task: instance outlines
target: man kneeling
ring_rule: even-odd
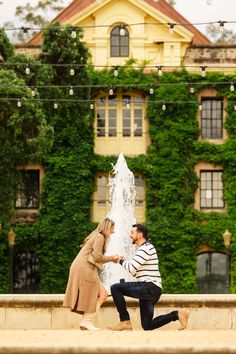
[[[126,260],[121,257],[119,261],[120,265],[133,275],[138,280],[135,282],[126,282],[113,284],[111,287],[111,294],[120,316],[120,323],[108,327],[108,329],[115,331],[132,330],[129,313],[128,313],[124,296],[126,296],[139,299],[140,309],[141,323],[143,330],[152,330],[160,327],[170,322],[179,320],[180,324],[180,330],[185,329],[187,325],[189,316],[189,311],[183,309],[179,311],[173,311],[167,314],[161,315],[153,318],[154,312],[154,306],[158,301],[162,293],[162,284],[158,264],[158,256],[155,248],[148,240],[148,231],[146,227],[140,224],[136,224],[132,226],[131,235],[132,242],[138,247],[135,255],[130,261]]]

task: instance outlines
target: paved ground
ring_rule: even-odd
[[[220,354],[236,353],[236,330],[189,330],[187,329],[183,331],[173,330],[138,331],[114,332],[106,330],[98,331],[58,330],[0,330],[0,354],[27,354],[31,353],[44,354],[66,353],[95,354],[110,354],[114,353],[131,354],[139,353],[146,354],[154,353],[159,354],[198,354],[202,353],[209,354]]]

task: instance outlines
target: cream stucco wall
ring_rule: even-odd
[[[192,33],[180,26],[176,26],[173,35],[169,34],[169,26],[163,23],[173,22],[167,17],[155,10],[149,5],[139,0],[134,1],[130,0],[117,0],[111,2],[107,0],[95,5],[91,7],[89,11],[79,13],[70,19],[70,24],[84,28],[84,43],[89,49],[92,55],[92,61],[95,66],[114,65],[124,65],[128,57],[110,57],[110,32],[113,26],[120,24],[135,24],[127,27],[130,37],[130,49],[129,58],[133,58],[137,59],[141,62],[144,60],[149,62],[151,66],[166,65],[170,65],[177,66],[181,65],[187,46],[191,43],[192,37]]]

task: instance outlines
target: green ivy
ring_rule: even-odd
[[[140,70],[134,70],[135,60],[130,60],[124,68],[119,68],[119,77],[114,77],[113,70],[94,70],[89,65],[91,56],[81,42],[83,32],[77,28],[77,38],[71,38],[70,28],[62,29],[56,24],[49,27],[44,33],[42,52],[38,61],[30,59],[32,63],[47,64],[43,66],[32,65],[30,75],[25,75],[23,66],[14,69],[10,64],[14,62],[23,63],[30,61],[24,56],[14,54],[5,44],[4,58],[10,66],[0,70],[0,79],[23,85],[22,89],[11,87],[4,89],[0,94],[23,99],[24,105],[20,112],[16,106],[6,101],[0,107],[1,164],[0,169],[0,220],[2,224],[0,255],[2,270],[0,274],[0,292],[8,292],[8,251],[6,240],[12,214],[18,179],[16,167],[31,161],[40,161],[44,166],[46,174],[44,179],[38,220],[32,227],[20,222],[15,228],[17,234],[15,250],[19,252],[34,251],[39,258],[41,275],[40,293],[64,293],[70,264],[78,252],[83,239],[95,226],[91,221],[92,194],[95,188],[95,177],[98,172],[109,173],[118,156],[99,156],[94,153],[93,111],[89,109],[89,101],[101,91],[87,87],[76,89],[73,97],[85,102],[67,102],[69,91],[58,86],[78,85],[105,86],[102,91],[107,93],[109,87],[119,90],[130,91],[130,86],[148,96],[147,116],[151,143],[145,155],[126,158],[129,168],[134,172],[143,174],[146,182],[146,224],[149,228],[150,238],[157,248],[165,293],[196,293],[196,255],[200,247],[205,244],[216,250],[224,250],[222,233],[227,229],[236,235],[236,113],[234,109],[235,93],[230,91],[224,81],[236,81],[236,76],[219,73],[207,73],[207,80],[183,70],[179,72],[166,73],[160,77],[155,73],[145,73],[145,62]],[[223,82],[217,88],[218,96],[227,99],[227,119],[225,125],[229,139],[223,144],[218,145],[198,140],[200,131],[196,118],[198,107],[198,94],[204,88],[215,87],[208,82]],[[204,213],[193,209],[194,200],[199,181],[194,171],[194,166],[202,161],[216,165],[222,165],[224,169],[224,184],[227,213]],[[66,100],[55,110],[51,102],[26,101],[32,93],[24,85],[46,85],[52,87],[36,93],[36,97],[42,98],[53,97]],[[232,257],[232,277],[235,283],[236,242],[233,236],[231,247]],[[84,66],[78,66],[73,77],[69,76],[69,68],[52,64],[88,64]],[[185,82],[195,83],[195,93],[191,94]],[[29,130],[37,133],[29,143]],[[149,86],[154,86],[154,95],[149,95]],[[231,288],[232,293],[236,293],[236,288],[233,284]],[[162,102],[166,102],[166,110],[162,110]]]

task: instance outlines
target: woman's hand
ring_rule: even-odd
[[[119,255],[115,255],[114,257],[113,255],[112,262],[115,263],[119,263],[119,261],[121,257]]]

